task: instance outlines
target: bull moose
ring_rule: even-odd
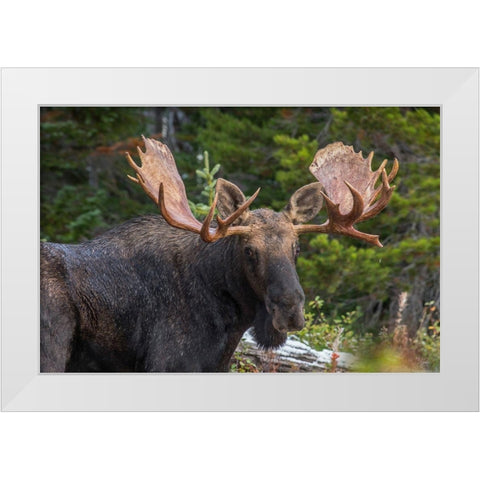
[[[381,247],[378,236],[357,231],[353,225],[376,216],[389,203],[394,187],[389,185],[399,169],[396,158],[390,174],[386,173],[386,159],[374,173],[371,168],[373,152],[366,158],[338,141],[317,152],[309,169],[318,181],[297,189],[281,212],[265,209],[249,210],[260,190],[247,199],[238,187],[223,179],[218,179],[214,201],[202,224],[191,214],[184,186],[171,153],[167,146],[156,140],[144,138],[145,152],[138,148],[141,166],[137,165],[127,152],[127,159],[137,176],[130,178],[141,186],[160,209],[161,214],[135,218],[90,241],[76,245],[41,243],[41,353],[40,364],[41,372],[217,372],[228,370],[229,362],[244,332],[252,326],[257,344],[266,349],[278,347],[286,341],[287,333],[304,327],[303,307],[305,298],[295,267],[299,251],[298,235],[311,232],[341,234],[364,240]],[[325,200],[328,218],[322,225],[308,224],[320,211]],[[211,223],[217,210],[216,222]]]

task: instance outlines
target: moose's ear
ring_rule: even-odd
[[[284,210],[289,217],[293,224],[303,224],[313,219],[318,213],[322,207],[323,203],[323,198],[320,192],[323,188],[319,182],[315,182],[304,186],[299,189],[293,194]]]
[[[245,203],[246,199],[242,191],[234,184],[224,179],[218,178],[216,185],[216,192],[218,195],[217,208],[221,218],[225,219],[237,210],[241,205]],[[236,226],[244,221],[248,215],[248,208],[234,223]]]

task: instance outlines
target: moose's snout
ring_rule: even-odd
[[[302,290],[295,290],[290,292],[279,293],[272,291],[268,292],[265,301],[266,308],[272,317],[272,322],[275,329],[283,333],[290,331],[295,331],[300,330],[304,327],[305,321],[303,313],[303,309],[305,297]]]

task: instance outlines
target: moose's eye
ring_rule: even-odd
[[[254,250],[250,247],[246,246],[248,247],[245,247],[244,251],[246,256],[249,257],[253,257],[254,255]]]
[[[294,244],[293,249],[295,258],[297,258],[299,256],[300,252],[300,245],[298,244]]]

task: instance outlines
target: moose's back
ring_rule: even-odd
[[[171,261],[162,241],[171,229],[159,216],[138,218],[112,230],[94,240],[77,245],[66,245],[51,243],[41,243],[41,372],[100,370],[98,371],[127,371],[135,369],[135,364],[142,356],[142,338],[146,323],[151,319],[152,301],[156,300],[156,315],[162,316],[161,305],[167,306],[173,300],[168,289],[169,282],[161,281],[171,275]]]

